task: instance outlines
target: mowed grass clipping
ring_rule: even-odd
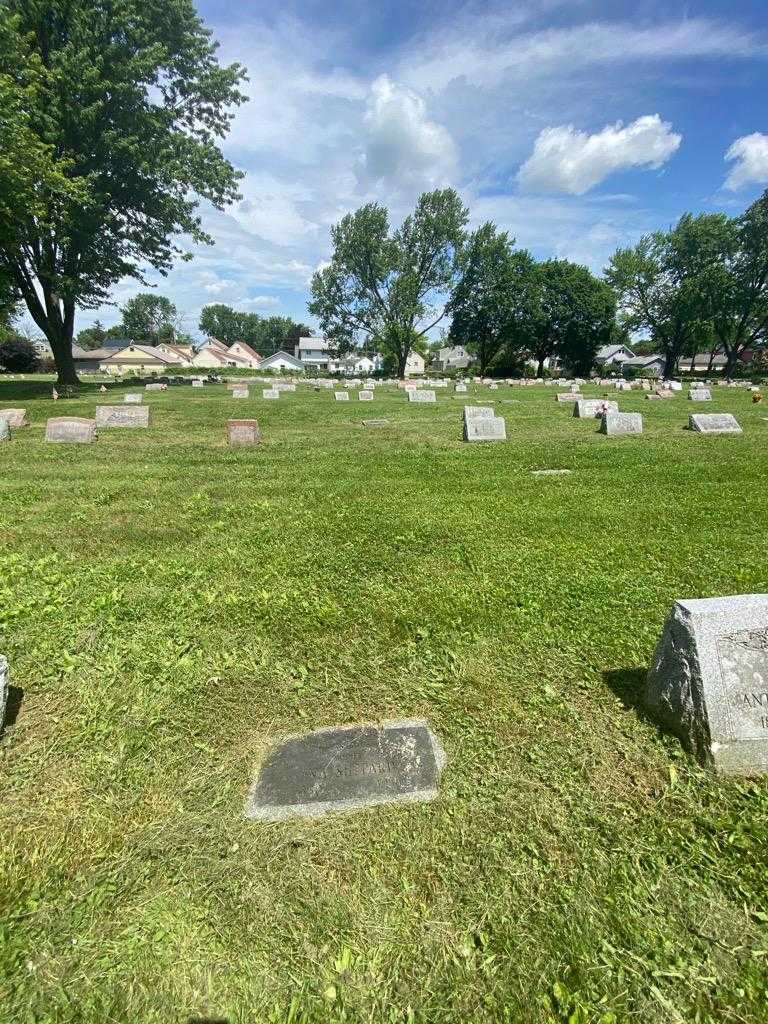
[[[555,400],[553,387],[439,390],[436,405],[411,404],[395,388],[378,389],[373,403],[341,402],[305,386],[270,403],[254,385],[249,400],[233,400],[222,385],[145,394],[153,416],[148,431],[104,430],[94,446],[45,444],[48,415],[92,415],[97,403],[121,402],[123,387],[52,403],[47,385],[2,382],[0,407],[24,405],[32,422],[0,448],[0,648],[12,665],[12,720],[0,743],[0,1018],[24,1024],[225,1020],[231,1024],[343,1022],[700,1022],[761,1022],[768,1019],[768,793],[766,782],[719,779],[700,769],[636,707],[645,669],[673,599],[768,591],[768,412],[743,391],[714,389],[712,403],[646,402],[642,393],[609,395],[646,418],[642,437],[607,438]],[[422,716],[438,732],[448,756],[438,802],[268,825],[244,820],[243,803],[255,769],[272,737],[327,725]],[[490,404],[507,419],[507,444],[462,444],[463,400]],[[732,411],[744,435],[705,437],[684,430],[690,412]],[[226,419],[258,417],[265,438],[258,447],[227,448]],[[532,469],[570,468],[568,476],[535,477]],[[388,418],[387,428],[365,429],[362,419]]]

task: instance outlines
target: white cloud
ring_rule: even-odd
[[[736,191],[749,184],[762,184],[768,182],[768,135],[755,132],[750,135],[739,138],[731,146],[725,154],[725,161],[735,161],[725,181],[724,187],[731,191]]]
[[[546,79],[553,74],[561,78],[574,71],[600,65],[626,64],[631,61],[680,59],[703,57],[741,57],[765,53],[765,46],[749,33],[738,28],[705,18],[691,18],[640,28],[630,23],[601,21],[525,33],[517,31],[519,20],[514,12],[509,22],[498,16],[485,20],[474,16],[462,25],[453,24],[444,35],[432,35],[415,40],[408,52],[406,83],[422,91],[427,89],[440,90],[456,79],[475,85],[488,86],[507,80],[526,81]]]
[[[672,132],[670,123],[662,121],[658,114],[641,117],[625,127],[619,122],[591,135],[567,125],[544,129],[536,140],[533,152],[520,169],[518,179],[522,187],[528,191],[563,192],[580,196],[616,171],[634,167],[660,168],[680,146],[681,136]]]
[[[372,83],[370,95],[363,121],[365,136],[365,149],[360,169],[362,181],[381,182],[396,189],[432,188],[449,183],[455,174],[457,155],[453,139],[444,127],[428,118],[424,100],[415,92],[394,82],[386,75],[381,75]]]
[[[281,305],[279,297],[267,295],[259,295],[243,300],[242,304],[251,306],[257,309],[273,309],[277,308]]]

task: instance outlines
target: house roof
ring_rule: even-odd
[[[306,350],[315,350],[326,351],[329,346],[327,339],[323,337],[299,337],[298,347],[299,351]]]
[[[665,362],[665,357],[659,353],[648,355],[634,356],[622,362],[622,366],[634,366],[641,367],[653,364],[655,362]]]
[[[711,352],[702,352],[695,355],[695,363],[709,365],[711,356]],[[712,359],[712,366],[725,366],[727,362],[727,357],[721,353],[717,353]],[[686,361],[685,356],[682,361],[683,366]]]
[[[609,359],[616,354],[622,351],[630,351],[626,346],[622,344],[614,345],[603,346],[597,350],[595,358],[605,360]],[[631,351],[629,356],[632,356]]]
[[[178,355],[171,355],[154,346],[144,345],[130,345],[124,347],[135,354],[119,356],[117,352],[111,352],[104,361],[115,363],[124,363],[129,364],[146,362],[147,357],[156,360],[165,364],[178,364],[180,360]]]
[[[233,344],[236,345],[246,353],[250,357],[260,361],[261,357],[252,347],[243,341],[237,341]]]
[[[297,369],[304,369],[304,364],[297,358],[283,350],[279,350],[264,359],[261,364],[260,368],[269,368],[269,365],[282,359],[286,361],[293,367]]]

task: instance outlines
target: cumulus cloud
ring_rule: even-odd
[[[750,135],[741,137],[734,142],[725,154],[725,160],[735,162],[725,181],[725,188],[731,191],[736,191],[749,184],[762,184],[768,182],[768,135],[755,132]]]
[[[658,114],[643,116],[625,127],[620,121],[591,135],[567,125],[544,129],[536,140],[533,152],[520,169],[517,179],[526,191],[563,192],[575,195],[583,194],[616,171],[634,167],[660,168],[674,153],[681,143],[681,136],[673,132],[669,123],[662,121]]]
[[[258,295],[251,298],[244,300],[242,304],[254,307],[256,309],[274,309],[279,307],[281,303],[278,297],[269,295]]]
[[[457,157],[455,144],[449,132],[441,125],[429,119],[424,100],[416,92],[394,82],[386,75],[381,75],[372,84],[366,111],[363,118],[365,137],[365,148],[360,169],[360,177],[369,181],[380,181],[394,188],[407,189],[428,188],[449,183],[455,172]]]

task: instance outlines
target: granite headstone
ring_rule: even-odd
[[[95,419],[75,417],[56,417],[47,419],[45,440],[49,442],[60,443],[93,443],[97,437]]]
[[[644,703],[655,718],[680,737],[686,749],[702,762],[725,774],[754,775],[768,772],[768,594],[757,594],[676,601],[667,618],[662,635],[654,653],[646,684]]]
[[[709,414],[690,414],[689,419],[689,429],[695,432],[707,434],[742,433],[742,429],[732,414],[724,413],[713,413]]]
[[[96,406],[95,422],[97,428],[147,428],[149,424],[150,410],[148,406],[136,406],[132,407],[118,406],[105,406]]]

